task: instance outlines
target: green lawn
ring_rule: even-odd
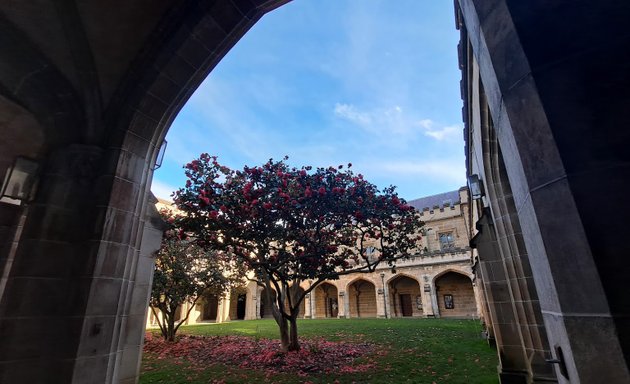
[[[429,383],[498,383],[496,370],[497,362],[496,351],[490,348],[480,336],[481,328],[478,321],[437,319],[328,319],[324,320],[301,320],[298,324],[300,337],[305,339],[322,338],[329,341],[372,343],[379,352],[366,358],[376,367],[365,372],[343,373],[339,372],[312,374],[301,376],[294,374],[270,374],[264,371],[210,363],[200,367],[183,358],[159,358],[156,354],[144,353],[140,383],[289,383]],[[210,336],[241,335],[259,339],[277,339],[279,334],[274,320],[254,320],[183,327],[179,333]],[[361,364],[361,358],[356,363]]]

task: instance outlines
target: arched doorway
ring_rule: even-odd
[[[297,300],[298,297],[304,295],[304,290],[302,287],[298,286],[291,286],[287,292],[287,296],[291,295],[293,299],[291,300]],[[305,300],[303,299],[300,303],[299,307],[299,311],[298,318],[303,317],[304,317],[305,313],[306,306],[305,305]],[[288,314],[289,310],[289,300],[288,296],[285,300],[285,310]]]
[[[329,283],[323,283],[314,290],[315,302],[315,313],[317,318],[336,318],[338,315],[338,291],[336,287]]]
[[[213,294],[207,294],[204,298],[202,314],[201,319],[203,321],[216,321],[218,312],[219,299],[217,295]]]
[[[349,309],[350,317],[377,317],[376,296],[376,292],[375,285],[367,280],[359,279],[349,285],[348,292]]]
[[[389,314],[393,317],[403,317],[422,316],[423,312],[421,293],[419,282],[412,278],[404,275],[400,275],[391,280],[388,284],[390,296],[390,305]]]
[[[233,320],[241,320],[245,319],[246,309],[247,295],[247,291],[245,287],[238,287],[231,291],[230,299],[230,303],[229,318]]]
[[[474,317],[477,311],[472,282],[469,277],[461,273],[450,271],[439,276],[435,280],[435,287],[440,317]]]
[[[273,289],[271,297],[270,299],[266,293],[266,288],[261,290],[260,297],[260,305],[259,314],[260,318],[273,318],[272,306],[275,299],[275,292]],[[305,301],[301,300],[298,318],[304,316],[305,312]],[[297,292],[291,292],[294,288],[290,287],[289,290],[294,296],[301,295],[304,293],[304,289],[300,287],[297,287]],[[289,308],[288,299],[285,303],[285,311],[288,312]]]
[[[259,311],[259,318],[273,318],[272,305],[272,301],[275,296],[275,291],[272,290],[271,295],[268,295],[266,289],[262,289],[260,292],[260,296],[259,300],[260,304]]]
[[[245,294],[239,294],[237,298],[236,307],[236,319],[241,320],[245,319],[246,309],[247,295]]]

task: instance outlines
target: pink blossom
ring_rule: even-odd
[[[326,189],[324,187],[320,187],[318,191],[318,192],[320,196],[324,196],[326,193]]]

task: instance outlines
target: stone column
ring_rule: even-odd
[[[350,318],[350,306],[348,294],[347,292],[341,291],[339,294],[339,301],[340,303],[339,308],[339,312],[338,317],[341,318]]]
[[[112,182],[99,177],[104,152],[100,147],[75,144],[58,150],[51,155],[45,164],[36,201],[30,205],[11,268],[6,275],[6,283],[0,302],[0,358],[2,365],[0,382],[47,382],[53,374],[58,382],[112,382],[126,325],[133,283],[131,277],[136,272],[137,252],[130,244],[132,237],[137,235],[140,223],[133,213],[108,208]],[[90,367],[87,377],[77,373],[84,367]],[[101,241],[105,233],[110,241]]]
[[[155,208],[156,199],[151,198],[147,210],[147,224],[145,225],[139,257],[134,280],[132,299],[128,320],[126,324],[124,345],[120,360],[120,367],[116,375],[120,384],[137,384],[137,377],[140,367],[144,337],[148,313],[146,309],[150,298],[155,258],[155,253],[160,247],[164,227],[160,217]]]
[[[439,318],[440,316],[439,307],[436,288],[434,279],[431,280],[430,289],[430,295],[431,311],[433,315],[433,317]]]
[[[432,299],[431,294],[431,286],[428,274],[427,276],[425,273],[422,277],[422,283],[420,284],[421,298],[422,298],[423,314],[424,317],[434,317],[434,312]]]
[[[529,363],[523,345],[522,337],[516,316],[512,297],[510,293],[509,283],[497,244],[494,228],[488,210],[477,224],[478,234],[471,240],[471,245],[479,251],[479,266],[481,273],[481,279],[488,303],[493,333],[496,339],[500,359],[499,374],[502,383],[527,383],[529,379]]]
[[[245,320],[250,320],[257,319],[256,312],[258,299],[257,296],[257,287],[255,283],[251,282],[247,284],[246,308]]]
[[[630,265],[620,256],[628,253],[628,243],[617,239],[630,228],[615,202],[625,202],[629,171],[627,152],[623,146],[627,139],[628,114],[624,106],[628,98],[628,50],[618,48],[630,45],[624,21],[630,14],[627,4],[617,1],[590,2],[580,7],[560,7],[552,2],[525,3],[510,1],[459,0],[472,47],[480,67],[481,76],[505,161],[505,167],[514,195],[514,203],[530,262],[552,354],[562,364],[554,364],[559,382],[630,382],[627,356],[630,349],[630,334],[627,330],[630,307],[623,293]]]
[[[306,306],[306,310],[309,318],[314,319],[316,316],[316,304],[317,302],[316,289],[313,289],[309,294],[310,294],[310,296],[308,300],[308,305]]]

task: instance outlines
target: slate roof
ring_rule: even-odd
[[[448,202],[450,206],[460,203],[460,199],[459,190],[456,190],[443,193],[416,199],[406,202],[410,205],[414,207],[419,211],[423,211],[425,208],[431,210],[437,207],[441,208]]]

